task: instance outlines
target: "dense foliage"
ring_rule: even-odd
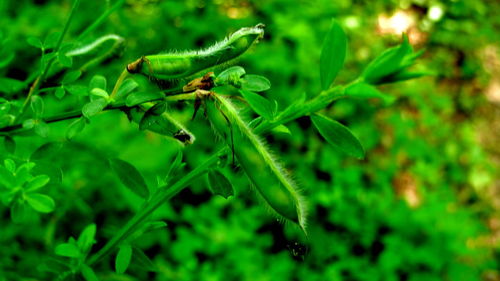
[[[325,1],[154,1],[52,1],[0,0],[0,138],[0,273],[1,280],[500,280],[499,147],[500,66],[498,36],[500,4],[494,1]],[[157,63],[204,49],[196,54],[217,53],[197,60],[193,73],[167,81]],[[207,50],[212,44],[245,27],[252,27],[251,41],[232,39]],[[243,53],[225,55],[240,46]]]

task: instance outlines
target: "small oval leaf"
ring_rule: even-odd
[[[244,76],[241,80],[241,88],[244,90],[258,92],[266,91],[266,90],[270,89],[271,85],[270,81],[265,77],[259,75],[255,75],[249,74]]]
[[[94,243],[94,239],[96,232],[96,225],[94,224],[90,224],[83,230],[78,238],[77,243],[78,246],[81,252],[84,253],[91,249],[91,248]]]
[[[132,247],[129,245],[121,245],[119,249],[118,253],[115,260],[115,269],[118,274],[122,274],[125,272],[129,265],[132,257]]]
[[[86,124],[85,118],[82,117],[72,122],[69,126],[66,132],[66,138],[69,140],[73,139],[77,134],[83,130]]]
[[[364,158],[364,149],[359,141],[352,133],[347,127],[336,121],[324,116],[317,114],[311,115],[311,118],[313,123],[318,130],[321,135],[332,145],[338,148],[348,154],[354,156],[358,158]]]
[[[43,194],[37,193],[27,193],[26,196],[26,200],[31,207],[35,210],[42,213],[49,213],[53,211],[55,207],[55,203],[53,199],[49,196]]]
[[[234,196],[234,192],[232,184],[230,182],[220,171],[216,170],[213,170],[208,173],[208,182],[211,190],[213,194],[222,196],[226,199],[230,196]]]
[[[64,243],[56,246],[55,250],[55,254],[61,256],[73,258],[79,257],[80,256],[80,252],[78,248],[74,245],[69,243]]]
[[[130,107],[141,104],[145,102],[163,99],[164,95],[160,92],[134,92],[127,96],[126,101],[126,106]]]
[[[149,191],[147,186],[143,178],[139,172],[135,167],[128,163],[122,160],[118,159],[110,159],[109,161],[111,167],[125,186],[138,195],[143,198],[147,198],[149,195]]]
[[[28,181],[25,188],[26,192],[33,192],[47,185],[50,180],[50,177],[46,175],[39,175],[35,177],[34,177]]]
[[[82,109],[82,112],[85,117],[89,118],[99,113],[107,106],[108,102],[107,100],[102,98],[98,98],[84,105]]]
[[[245,99],[249,104],[250,106],[256,113],[269,120],[273,119],[275,111],[275,107],[270,101],[256,93],[250,91],[244,90],[240,90],[240,92]]]
[[[321,83],[323,90],[328,89],[333,82],[337,75],[340,70],[342,69],[346,55],[347,43],[346,35],[340,25],[336,20],[332,20],[331,26],[325,38],[322,48],[320,59],[320,73]]]

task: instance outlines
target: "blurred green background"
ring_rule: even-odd
[[[264,39],[238,62],[247,72],[267,76],[273,85],[265,96],[277,100],[283,109],[303,93],[314,95],[320,91],[319,58],[322,42],[333,17],[337,18],[347,33],[349,43],[346,64],[335,82],[346,83],[357,77],[368,63],[386,48],[400,43],[402,32],[407,33],[414,48],[426,50],[419,63],[436,75],[381,87],[384,92],[398,99],[389,106],[377,100],[357,99],[340,100],[323,112],[348,126],[362,142],[367,152],[365,160],[357,160],[333,149],[313,129],[308,118],[301,118],[288,124],[292,135],[267,135],[269,145],[299,184],[309,204],[308,239],[300,238],[292,226],[280,224],[259,203],[243,174],[235,174],[236,196],[226,200],[210,193],[204,180],[199,180],[164,205],[154,216],[168,224],[167,228],[146,234],[134,242],[156,264],[156,271],[150,271],[138,262],[133,262],[126,275],[114,274],[112,258],[98,264],[94,269],[101,280],[416,280],[500,280],[500,148],[498,141],[500,134],[500,2],[484,0],[329,1],[285,0],[261,1],[195,0],[179,1],[129,0],[83,41],[90,42],[106,34],[116,34],[125,38],[124,47],[99,64],[88,69],[76,84],[86,85],[94,74],[106,76],[109,85],[114,83],[126,64],[145,54],[206,47],[241,27],[263,23],[267,26]],[[12,224],[7,206],[0,206],[0,280],[55,280],[54,275],[38,265],[53,254],[55,245],[77,235],[87,225],[94,222],[98,228],[96,250],[142,205],[140,199],[124,188],[109,168],[107,158],[118,157],[131,163],[139,169],[150,185],[156,185],[156,177],[167,170],[180,147],[176,141],[148,132],[141,132],[121,112],[108,112],[95,117],[84,131],[47,160],[60,166],[63,176],[61,181],[52,180],[47,191],[57,202],[56,212],[46,215],[33,215],[29,224]],[[12,57],[0,70],[0,76],[27,82],[39,65],[40,51],[27,44],[26,37],[35,36],[43,38],[53,31],[61,31],[71,7],[71,1],[28,0],[0,0],[0,31],[3,41],[0,59]],[[194,168],[220,146],[206,120],[200,117],[187,123],[199,141],[183,150],[188,169]],[[2,146],[0,156],[21,161],[46,141],[64,141],[68,121],[50,125],[49,137],[15,136],[16,150],[11,156]],[[73,40],[115,1],[93,1],[80,3],[66,40]],[[83,97],[69,93],[61,101],[48,91],[44,95],[47,115],[82,107]],[[0,87],[1,98],[22,99],[28,91],[9,89],[6,84]],[[178,105],[178,117],[187,121],[192,115],[192,105]],[[58,85],[61,77],[54,76],[44,86]]]

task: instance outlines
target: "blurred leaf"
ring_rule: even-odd
[[[82,72],[78,70],[74,70],[65,74],[65,75],[63,78],[61,83],[64,84],[68,84],[76,81],[82,74]]]
[[[107,100],[102,98],[99,98],[92,101],[91,101],[83,106],[82,111],[83,115],[87,118],[89,118],[103,111],[104,108],[108,105],[108,101]]]
[[[126,106],[131,107],[141,104],[145,102],[163,99],[164,95],[160,92],[134,92],[127,96],[126,101]]]
[[[23,202],[17,201],[16,201],[11,208],[10,211],[11,218],[14,223],[21,223],[25,222],[28,218],[30,214],[28,206]]]
[[[55,203],[53,199],[49,196],[43,194],[37,193],[27,193],[26,195],[25,193],[26,199],[26,200],[30,206],[34,209],[39,212],[45,213],[49,213],[53,211],[55,207]]]
[[[323,90],[328,89],[335,79],[338,73],[342,68],[345,60],[347,45],[347,39],[345,34],[342,28],[338,22],[334,19],[328,32],[325,38],[322,48],[320,59],[320,71],[321,83]]]
[[[61,32],[52,32],[54,33],[50,33],[45,39],[43,44],[45,49],[52,49],[56,47],[59,39],[61,35]]]
[[[220,73],[215,80],[216,85],[220,86],[221,85],[239,85],[240,81],[240,78],[246,73],[243,67],[239,66],[234,66],[229,68],[228,68]]]
[[[265,98],[255,93],[248,91],[244,90],[240,90],[240,92],[245,99],[249,104],[254,111],[258,114],[269,120],[273,119],[275,113],[274,110],[275,108],[271,102]]]
[[[4,139],[4,143],[5,149],[8,153],[13,154],[15,153],[16,144],[14,140],[11,136],[5,136]]]
[[[82,253],[87,253],[91,248],[94,243],[94,240],[96,232],[96,225],[94,224],[90,224],[83,230],[78,238],[77,243],[78,247]]]
[[[168,178],[174,177],[172,176],[176,174],[177,174],[178,170],[183,167],[182,164],[183,157],[183,153],[182,150],[178,150],[178,151],[174,160],[170,166],[166,174],[165,180],[168,182]]]
[[[118,90],[115,97],[116,100],[122,99],[138,87],[139,85],[135,80],[131,79],[126,79],[122,84]]]
[[[31,154],[30,159],[33,160],[37,160],[48,157],[53,156],[59,152],[63,146],[63,142],[50,142],[46,143],[41,146]]]
[[[111,167],[118,177],[123,184],[132,191],[136,194],[143,198],[147,198],[149,195],[149,191],[147,186],[143,178],[139,172],[135,167],[128,163],[122,160],[118,159],[111,159],[109,160]]]
[[[81,267],[81,271],[83,276],[86,281],[99,281],[99,280],[94,272],[92,268],[85,264],[84,263]]]
[[[15,162],[11,159],[5,159],[4,161],[4,165],[7,170],[11,173],[14,173],[16,169],[16,166]]]
[[[105,77],[101,75],[97,75],[93,76],[89,84],[89,88],[91,89],[98,88],[103,90],[106,91],[107,87],[107,82]]]
[[[358,139],[354,136],[348,128],[336,121],[326,117],[318,114],[311,115],[312,122],[318,130],[321,135],[332,145],[337,148],[345,152],[350,155],[360,158],[364,158],[364,150],[361,144]]]
[[[96,99],[102,98],[107,99],[109,98],[109,94],[106,91],[99,88],[94,88],[90,90],[91,99],[92,101]],[[95,97],[95,99],[92,98]]]
[[[68,243],[63,243],[58,245],[57,245],[55,249],[55,254],[61,256],[73,258],[76,258],[80,256],[80,250],[74,244]]]
[[[248,91],[259,92],[265,91],[269,89],[270,89],[271,85],[270,81],[266,78],[262,76],[257,75],[247,74],[240,80],[241,82],[241,89]]]
[[[73,63],[73,58],[66,55],[62,52],[58,52],[58,60],[60,64],[66,67],[71,67]]]
[[[44,104],[43,99],[39,96],[32,96],[31,99],[30,105],[33,112],[34,112],[35,116],[40,116],[43,114],[44,110]]]
[[[36,120],[32,119],[26,119],[28,120],[24,120],[22,124],[22,127],[26,129],[31,129],[35,126],[36,122]]]
[[[133,254],[134,264],[136,264],[139,266],[144,270],[151,271],[157,271],[157,267],[156,266],[145,254],[141,249],[134,247],[133,248]]]
[[[0,93],[4,93],[9,94],[18,92],[24,88],[24,83],[21,81],[14,79],[6,77],[0,77],[0,85],[1,85],[0,89]]]
[[[122,274],[125,272],[129,265],[132,257],[132,247],[129,245],[122,245],[121,247],[120,245],[115,261],[115,269],[118,274]]]
[[[222,196],[226,199],[230,196],[234,196],[234,192],[232,184],[230,182],[220,171],[216,170],[213,170],[208,173],[208,180],[210,188],[213,194]]]
[[[9,171],[6,167],[2,166],[0,166],[0,185],[2,185],[6,188],[9,189],[13,188],[16,184],[16,181],[14,176],[12,172]]]
[[[274,133],[282,134],[291,135],[291,130],[290,132],[289,128],[282,124],[281,124],[278,126],[273,128],[272,131]]]
[[[364,70],[362,76],[367,83],[373,84],[377,84],[385,77],[401,69],[401,64],[406,55],[413,51],[406,36],[403,39],[403,43],[398,46],[390,48],[385,51],[371,62]]]
[[[77,134],[83,130],[86,124],[85,118],[81,117],[83,118],[79,118],[72,122],[68,127],[66,134],[66,138],[70,140],[74,138]]]
[[[43,45],[41,41],[38,37],[28,37],[27,39],[27,43],[32,46],[40,49],[44,46]]]
[[[43,138],[45,138],[48,136],[50,128],[49,128],[48,124],[38,119],[35,125],[34,130],[36,134]]]
[[[348,96],[359,98],[377,98],[383,100],[385,104],[389,104],[393,103],[396,99],[396,98],[385,94],[381,92],[375,87],[372,85],[363,82],[359,82],[352,85],[346,88],[345,93]]]
[[[56,98],[61,99],[65,96],[65,91],[64,87],[61,86],[56,89],[54,94]]]
[[[33,192],[37,190],[38,190],[46,185],[47,185],[50,180],[50,177],[46,175],[39,175],[29,180],[25,188],[25,191],[28,192]]]
[[[161,102],[156,104],[152,107],[147,110],[144,115],[141,119],[139,123],[139,130],[145,130],[149,129],[155,125],[159,125],[165,129],[170,131],[173,124],[168,124],[171,120],[166,120],[162,114],[166,111],[167,107],[165,102]],[[172,134],[173,132],[175,130],[172,130]]]
[[[77,96],[86,96],[88,93],[88,87],[81,85],[66,85],[64,88],[71,94]]]

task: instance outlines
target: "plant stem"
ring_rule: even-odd
[[[225,148],[213,155],[203,163],[187,174],[171,186],[166,186],[160,189],[149,202],[146,203],[144,207],[121,228],[108,243],[95,254],[90,257],[87,263],[90,266],[112,252],[116,246],[117,246],[125,239],[136,231],[141,224],[159,207],[190,184],[192,180],[202,175],[219,160],[219,156],[225,152]]]
[[[55,57],[48,61],[45,67],[38,77],[34,81],[22,106],[16,119],[23,115],[30,100],[32,96],[36,94],[40,86],[44,81],[46,75],[55,59]],[[75,0],[71,9],[70,14],[63,28],[63,30],[54,49],[54,52],[58,52],[62,44],[64,38],[66,34],[73,17],[74,13],[80,2],[80,0]]]

